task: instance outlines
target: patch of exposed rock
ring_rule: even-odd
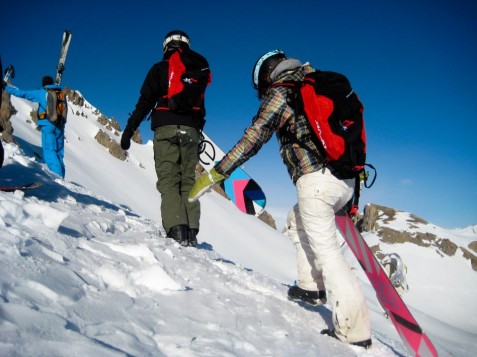
[[[259,219],[271,227],[276,230],[277,229],[275,220],[274,219],[271,214],[264,210],[258,217]]]
[[[126,153],[120,146],[116,141],[111,139],[108,133],[100,129],[96,135],[95,138],[97,142],[103,146],[108,149],[109,153],[114,157],[120,160],[125,161],[127,156]]]
[[[10,119],[12,115],[16,114],[16,110],[11,104],[10,100],[10,96],[7,92],[2,90],[1,104],[0,115],[0,126],[4,129],[0,134],[0,139],[6,142],[11,143],[15,142],[13,135],[14,130],[11,124]]]
[[[473,241],[475,242],[471,242],[468,246],[468,248],[472,250],[477,253],[477,241]]]
[[[472,242],[467,249],[459,246],[447,238],[441,238],[432,233],[426,232],[402,231],[391,228],[387,225],[395,219],[396,213],[401,211],[387,207],[369,203],[366,207],[363,215],[358,223],[361,231],[376,232],[382,242],[389,244],[398,244],[409,243],[424,247],[433,247],[439,255],[454,256],[460,249],[464,258],[469,259],[473,270],[477,271],[477,258],[469,249],[477,253],[477,242]],[[414,229],[429,223],[416,215],[410,214],[410,220],[407,221],[410,229]],[[378,257],[382,254],[379,245],[370,248]]]
[[[465,248],[464,247],[460,247],[460,248],[463,253],[463,257],[469,260],[470,260],[472,269],[475,271],[477,271],[477,256]]]

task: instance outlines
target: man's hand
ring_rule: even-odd
[[[126,128],[122,135],[120,144],[122,149],[126,151],[130,148],[131,143],[131,139],[134,133],[134,131],[127,127]]]

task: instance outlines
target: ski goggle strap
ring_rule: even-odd
[[[274,50],[265,54],[259,58],[255,66],[253,76],[253,84],[256,89],[258,88],[259,84],[259,75],[260,69],[263,63],[269,58],[274,55],[279,54],[283,54],[283,52],[279,50]]]
[[[167,45],[169,43],[172,41],[180,41],[185,43],[190,46],[190,42],[189,38],[183,35],[178,34],[174,34],[164,39],[163,46],[164,49]]]

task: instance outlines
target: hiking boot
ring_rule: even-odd
[[[326,297],[326,291],[322,290],[318,291],[312,291],[306,290],[294,285],[289,288],[288,293],[288,297],[293,300],[301,300],[308,303],[312,305],[320,305],[325,304],[327,300]]]
[[[193,247],[197,247],[197,235],[199,230],[195,228],[190,228],[188,231],[188,240],[189,246]]]
[[[168,238],[172,238],[179,243],[184,246],[188,246],[188,226],[186,225],[177,225],[172,227],[167,235]]]
[[[348,344],[368,349],[372,347],[372,341],[371,339],[367,339],[362,341],[354,342]],[[320,332],[322,335],[326,335],[330,336],[339,340],[339,339],[336,334],[334,329],[325,329]]]

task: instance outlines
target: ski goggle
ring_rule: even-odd
[[[258,89],[259,85],[259,75],[262,64],[269,58],[277,54],[284,54],[284,52],[276,49],[276,50],[271,51],[261,56],[256,63],[254,68],[253,75],[253,84],[255,89]]]
[[[180,41],[185,43],[190,46],[190,42],[189,38],[183,35],[178,34],[174,34],[166,38],[165,39],[163,43],[163,48],[164,48],[172,41]]]

